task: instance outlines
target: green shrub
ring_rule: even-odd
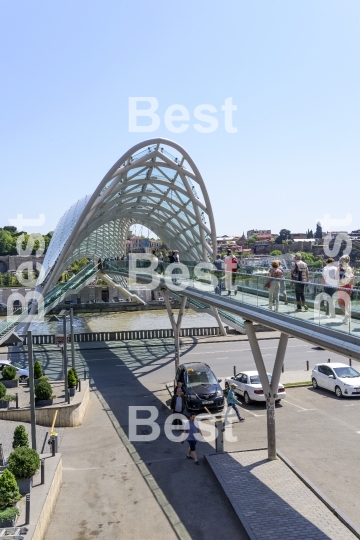
[[[79,380],[79,376],[78,376],[76,368],[75,367],[70,369],[74,370],[73,371],[75,375],[77,381]]]
[[[17,372],[14,366],[7,365],[3,368],[2,372],[2,376],[4,380],[14,380],[16,377]]]
[[[11,521],[13,520],[15,516],[19,515],[19,509],[15,506],[11,506],[13,507],[9,507],[4,510],[0,510],[0,522],[3,521]]]
[[[6,389],[7,390],[4,384],[0,382],[0,401],[3,400],[4,397],[6,393]]]
[[[34,379],[39,379],[41,378],[43,374],[42,367],[39,361],[37,359],[34,364]]]
[[[16,479],[28,479],[35,475],[35,474],[40,467],[40,458],[38,454],[34,449],[26,447],[19,447],[12,451],[8,459],[8,469],[12,472]]]
[[[16,396],[14,395],[6,394],[3,399],[5,401],[12,402],[16,400]]]
[[[47,379],[43,378],[38,381],[35,387],[35,395],[37,399],[42,400],[46,400],[51,399],[52,393],[52,389],[50,384]]]
[[[75,374],[73,369],[71,368],[68,372],[68,384],[69,388],[75,388],[77,384],[77,378]]]
[[[6,468],[0,477],[0,511],[15,505],[21,497],[17,483],[14,474],[10,470]]]
[[[29,442],[28,435],[23,425],[19,425],[14,429],[14,434],[12,446],[13,449],[20,447],[27,447],[29,446]]]

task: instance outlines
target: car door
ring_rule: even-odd
[[[245,385],[244,382],[246,383],[247,378],[245,374],[239,373],[236,377],[237,393],[238,393],[243,396],[244,394],[245,389]]]
[[[328,377],[326,374],[326,370],[327,366],[320,365],[317,370],[318,372],[317,377],[316,375],[317,382],[319,387],[324,388],[328,388]]]
[[[334,371],[328,366],[326,366],[327,370],[327,377],[328,385],[328,389],[334,392],[335,392],[335,387],[337,383],[336,381],[336,377]]]

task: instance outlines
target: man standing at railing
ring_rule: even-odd
[[[229,296],[231,294],[231,290],[233,290],[235,295],[237,294],[237,290],[235,286],[238,264],[237,258],[233,255],[230,249],[228,249],[227,254],[224,259],[225,273],[225,287],[228,291]],[[231,284],[229,283],[231,278]]]
[[[294,261],[292,263],[291,278],[294,282],[297,307],[296,311],[301,312],[303,307],[306,312],[308,308],[305,302],[305,296],[304,292],[305,288],[305,283],[309,282],[309,275],[308,266],[302,259],[301,253],[296,253]]]

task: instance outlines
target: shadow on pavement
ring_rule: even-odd
[[[199,442],[196,448],[201,466],[196,466],[192,460],[186,459],[187,443],[183,445],[168,440],[164,433],[164,423],[170,412],[166,404],[169,397],[160,371],[156,382],[144,386],[139,379],[165,365],[154,365],[170,353],[160,350],[140,350],[132,348],[128,352],[102,349],[103,355],[95,360],[93,351],[83,349],[80,354],[88,364],[90,377],[96,389],[100,392],[125,433],[129,437],[129,406],[151,406],[156,408],[158,414],[157,421],[160,427],[160,435],[155,441],[131,442],[192,538],[199,540],[219,540],[219,538],[230,537],[235,540],[242,540],[248,537],[214,475],[203,458],[204,454],[214,453],[214,448],[208,442]],[[276,517],[279,525],[284,516],[293,517],[301,533],[306,530],[308,537],[324,540],[328,537],[297,512],[255,477],[248,468],[243,471],[236,461],[232,460],[236,466],[237,485],[247,493],[244,483],[246,477],[242,472],[247,472],[253,487],[263,498],[264,502],[271,501],[275,508],[279,507],[284,515]],[[137,427],[137,434],[144,435],[151,433],[151,427],[144,424]],[[148,418],[150,414],[146,411],[139,411],[137,417]],[[138,369],[142,369],[145,365],[150,368],[145,372],[136,373]],[[170,358],[166,365],[174,360]]]

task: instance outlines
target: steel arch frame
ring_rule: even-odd
[[[44,261],[43,270],[39,277],[37,287],[44,294],[55,284],[66,267],[81,256],[104,257],[125,253],[126,234],[131,224],[138,223],[149,228],[165,241],[172,236],[171,247],[179,249],[182,259],[206,261],[215,256],[210,243],[216,248],[216,234],[215,223],[210,201],[205,184],[197,167],[189,155],[178,143],[162,138],[154,138],[137,144],[128,150],[113,166],[104,177],[92,195],[76,203],[68,211],[59,223],[56,229]],[[179,157],[170,156],[169,150],[178,153]],[[198,195],[198,190],[202,196],[202,201]]]

